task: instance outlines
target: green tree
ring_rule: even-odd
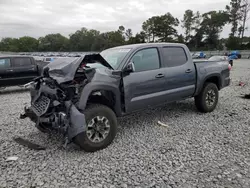
[[[129,40],[132,36],[133,38],[133,34],[131,29],[129,29],[131,28],[127,29],[125,33],[127,40]]]
[[[144,21],[142,25],[142,29],[146,36],[146,41],[149,42],[155,42],[156,32],[157,28],[156,30],[156,24],[157,16],[154,16],[148,19],[149,20]]]
[[[241,0],[240,12],[240,16],[241,20],[240,25],[241,25],[238,30],[239,32],[239,37],[240,35],[242,39],[244,36],[245,30],[247,29],[246,24],[247,21],[249,20],[250,6],[249,0]]]
[[[98,38],[100,34],[100,31],[94,30],[88,30],[88,29],[84,27],[79,30],[78,30],[73,34],[70,35],[70,40],[69,38],[70,43],[70,47],[72,51],[88,51],[92,49],[97,49],[96,45],[97,44],[93,45],[93,41],[98,40],[100,40],[100,38]]]
[[[234,37],[236,34],[236,33],[238,30],[239,21],[241,20],[240,7],[241,9],[241,0],[231,0],[230,5],[226,5],[226,11],[228,12],[230,20],[231,25],[232,23],[231,33],[230,35]]]
[[[19,38],[19,42],[18,47],[20,51],[27,52],[33,52],[38,51],[38,40],[32,37],[26,36]]]
[[[191,38],[191,33],[193,29],[194,31],[194,24],[196,20],[195,14],[194,14],[192,10],[186,10],[184,14],[183,19],[181,22],[182,22],[182,28],[186,29],[185,30],[185,41],[188,42],[189,42],[189,41]]]
[[[127,42],[127,44],[132,44],[141,43],[145,43],[146,41],[146,35],[142,30],[141,32],[136,34],[133,38],[133,35]]]
[[[118,31],[111,31],[109,32],[103,33],[102,35],[106,41],[105,49],[107,48],[123,45],[125,44],[125,40],[122,34]]]
[[[226,47],[230,50],[240,49],[240,39],[238,37],[230,36],[229,37],[226,43]]]
[[[0,51],[8,51],[13,52],[17,52],[21,51],[19,49],[19,40],[17,38],[13,38],[8,37],[4,38],[3,38],[0,43]]]
[[[221,32],[223,27],[229,20],[229,16],[226,12],[222,11],[211,11],[202,15],[203,19],[202,23],[201,24],[201,28],[204,32],[205,36],[205,42],[207,45],[208,49],[216,49],[219,43],[219,35]]]
[[[176,29],[174,28],[177,27],[179,25],[179,21],[178,19],[173,17],[170,13],[168,13],[164,15],[158,17],[156,24],[157,31],[156,36],[160,39],[157,39],[161,42],[169,42],[173,41],[173,38],[179,35]]]
[[[179,36],[178,34],[177,41],[179,43],[185,43],[185,40],[183,35],[181,33]]]
[[[160,16],[154,16],[145,21],[142,26],[144,32],[145,32],[148,39],[148,42],[155,42],[156,38],[161,42],[168,42],[173,41],[173,38],[177,36],[177,30],[174,28],[179,25],[179,23],[178,19],[173,17],[170,13],[168,13]]]
[[[120,34],[124,39],[125,41],[126,37],[126,34],[125,27],[123,26],[119,26],[118,31]]]
[[[203,46],[202,40],[203,40],[204,31],[201,27],[201,23],[203,19],[203,18],[200,13],[201,12],[197,11],[194,16],[194,22],[192,28],[193,32],[194,30],[194,35],[189,37],[191,37],[191,38],[189,42],[187,44],[189,48],[196,49],[201,47],[202,46]]]
[[[118,31],[119,32],[123,35],[125,31],[125,27],[123,26],[119,26]]]
[[[58,33],[56,34],[51,34],[44,36],[46,37],[41,37],[38,39],[39,43],[38,45],[38,49],[42,51],[67,51],[68,49],[69,39],[65,37]]]

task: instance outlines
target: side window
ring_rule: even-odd
[[[10,63],[10,59],[8,58],[4,59],[0,59],[0,68],[9,68],[11,66]]]
[[[149,49],[144,49],[137,52],[136,53],[132,58],[133,64],[134,62],[135,72],[139,72],[143,71],[152,70],[160,68],[160,64],[158,52],[157,48],[147,48]]]
[[[15,67],[22,67],[29,66],[33,63],[31,63],[31,59],[29,58],[25,58],[21,57],[19,58],[14,58],[13,65]]]
[[[183,48],[181,47],[164,47],[163,49],[163,53],[164,63],[167,67],[171,67],[180,66],[186,63],[187,61],[187,57],[185,52]]]

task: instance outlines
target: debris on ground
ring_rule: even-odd
[[[161,126],[168,127],[168,125],[163,123],[160,121],[156,122]]]
[[[45,150],[45,147],[39,145],[31,142],[31,141],[24,139],[20,137],[16,137],[18,138],[14,138],[15,141],[21,145],[25,146],[31,149],[38,150]]]
[[[244,82],[240,81],[239,83],[239,87],[240,86],[244,87],[246,84]]]
[[[6,162],[11,161],[15,161],[19,158],[16,156],[10,156],[12,157],[8,157],[6,160]]]
[[[229,112],[228,115],[231,116],[238,115],[238,113],[234,112]]]
[[[245,94],[245,95],[241,97],[245,99],[250,99],[250,94]]]

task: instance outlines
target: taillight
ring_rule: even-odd
[[[231,64],[228,64],[228,68],[230,72],[232,68]]]

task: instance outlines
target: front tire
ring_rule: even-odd
[[[111,144],[115,137],[117,132],[117,119],[115,114],[112,109],[104,105],[98,104],[93,104],[89,106],[88,106],[84,112],[86,121],[86,131],[79,134],[75,137],[73,138],[73,142],[81,147],[84,151],[89,152],[94,152],[105,148]]]
[[[195,97],[195,104],[197,108],[199,111],[204,113],[211,112],[216,108],[218,102],[219,94],[217,85],[213,83],[208,82],[207,84],[206,82],[202,90],[199,95]]]

